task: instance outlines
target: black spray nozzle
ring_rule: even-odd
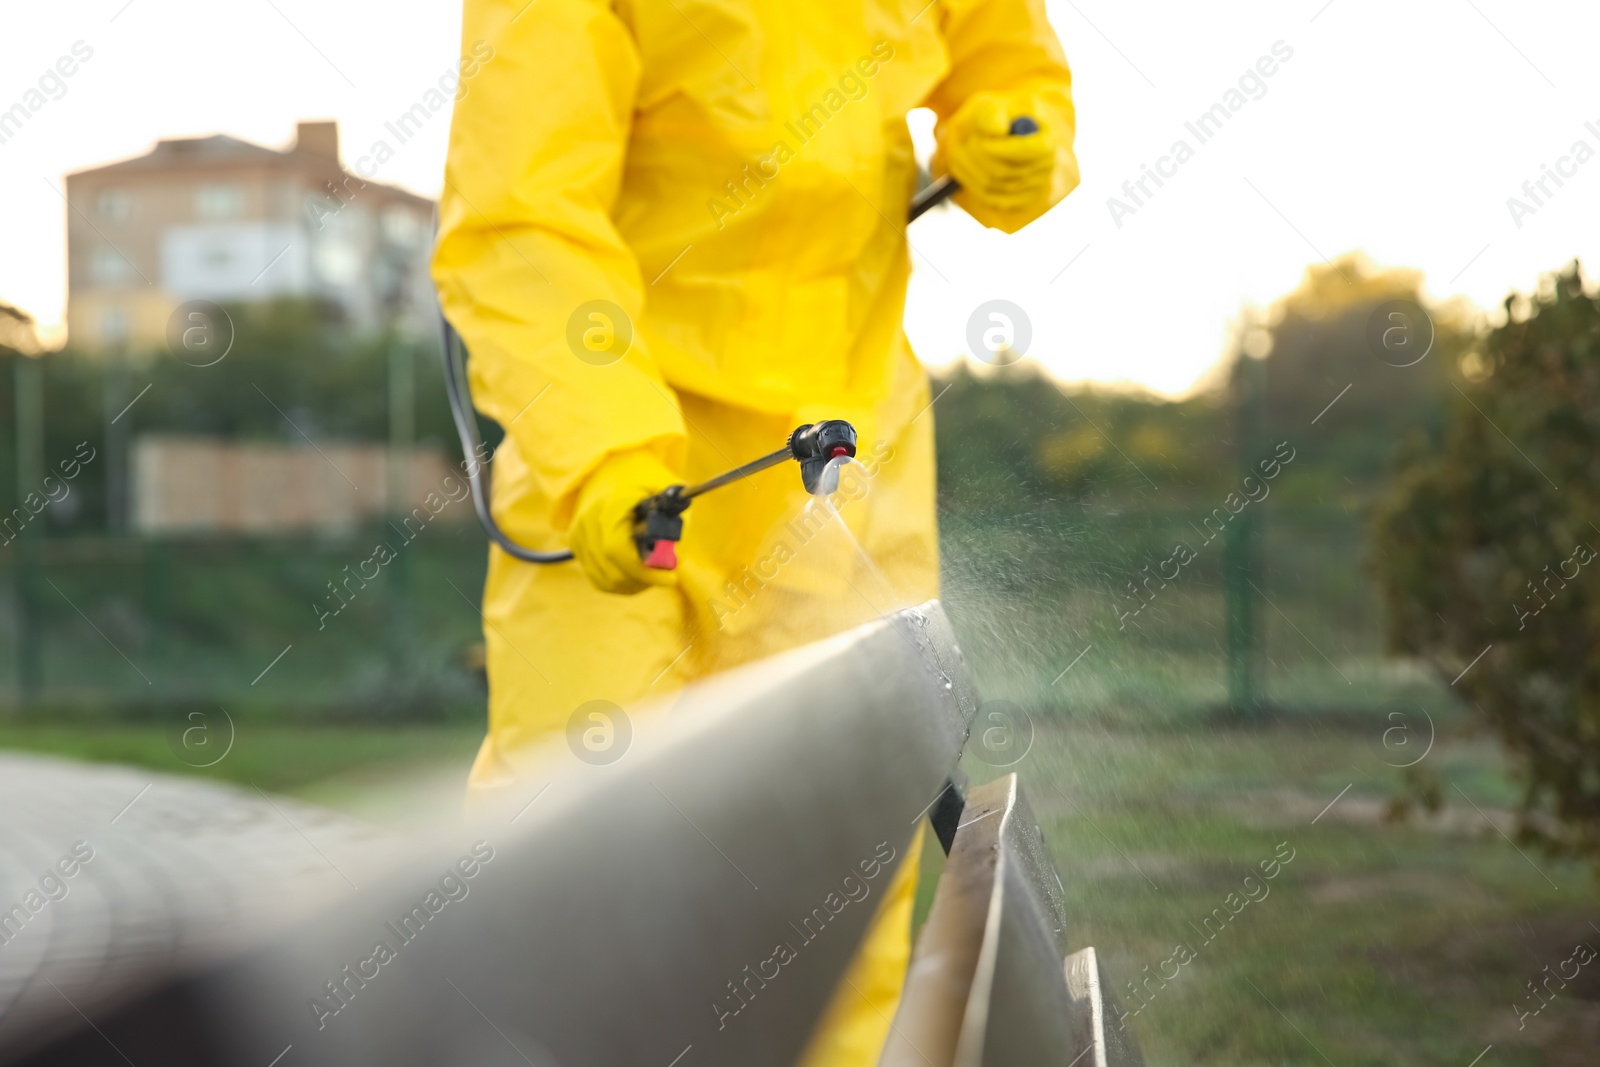
[[[800,464],[803,485],[808,493],[815,495],[828,491],[823,484],[823,475],[829,463],[838,457],[853,458],[857,451],[857,435],[854,426],[843,420],[825,420],[821,422],[801,426],[791,434],[788,445],[790,453]]]

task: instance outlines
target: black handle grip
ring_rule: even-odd
[[[935,180],[913,199],[908,214],[908,224],[914,221],[933,207],[943,202],[959,190],[960,186],[957,181],[946,174]],[[1040,127],[1032,116],[1023,115],[1014,119],[1010,125],[1009,132],[1011,136],[1024,136],[1039,132]]]
[[[647,568],[670,570],[677,568],[676,543],[682,539],[683,527],[682,515],[691,502],[683,494],[683,486],[676,484],[638,502],[633,512],[633,534],[639,557]]]

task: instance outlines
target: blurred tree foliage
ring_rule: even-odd
[[[938,373],[934,385],[941,507],[975,511],[1058,498],[1079,500],[1090,494],[1132,496],[1218,485],[1222,413],[1212,397],[1170,401],[1147,395],[1067,388],[1055,382],[1036,363],[1022,362],[1002,369],[959,364]]]
[[[1265,312],[1248,313],[1239,324],[1232,350],[1209,381],[1185,401],[1060,385],[1026,360],[1005,369],[961,364],[936,374],[937,418],[942,504],[948,508],[991,508],[1058,497],[1068,499],[1156,496],[1172,505],[1172,494],[1225,492],[1232,487],[1240,461],[1234,404],[1247,357],[1265,358],[1263,454],[1285,439],[1298,451],[1295,475],[1274,488],[1290,501],[1367,505],[1382,492],[1395,442],[1412,432],[1441,433],[1452,370],[1477,333],[1464,305],[1427,306],[1418,271],[1378,268],[1358,253],[1309,268],[1298,287]],[[1414,364],[1374,349],[1370,326],[1396,301],[1409,301],[1427,317],[1412,324],[1428,332],[1432,347]],[[1337,402],[1315,425],[1311,422],[1337,397]]]
[[[5,353],[36,354],[39,348],[33,318],[25,312],[10,304],[0,301],[0,351]]]
[[[1476,335],[1476,326],[1466,305],[1427,306],[1422,295],[1420,271],[1379,268],[1357,252],[1308,268],[1298,287],[1271,307],[1263,321],[1242,323],[1236,356],[1226,370],[1229,395],[1235,393],[1246,354],[1266,357],[1262,437],[1271,442],[1288,440],[1298,451],[1296,476],[1280,486],[1285,499],[1329,503],[1348,499],[1364,506],[1382,492],[1396,441],[1415,431],[1437,434],[1443,427],[1452,368]],[[1404,302],[1426,317],[1411,316],[1406,325],[1411,345],[1432,344],[1411,354],[1384,350],[1374,342],[1390,324],[1393,307]]]
[[[1430,660],[1448,683],[1464,670],[1454,688],[1490,718],[1524,773],[1523,834],[1557,851],[1600,859],[1600,560],[1600,301],[1584,291],[1577,264],[1546,280],[1535,300],[1507,299],[1506,320],[1464,357],[1442,441],[1433,447],[1415,441],[1401,461],[1392,494],[1376,519],[1374,563],[1389,609],[1389,638],[1394,649]]]

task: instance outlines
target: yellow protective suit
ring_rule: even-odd
[[[1022,101],[1057,141],[1055,180],[1035,204],[995,211],[966,193],[957,200],[983,222],[1012,231],[1039,215],[1075,185],[1069,72],[1039,0],[823,0],[805,4],[764,0],[466,0],[464,42],[480,60],[458,89],[434,270],[446,314],[466,341],[475,403],[509,431],[494,461],[494,514],[513,539],[537,548],[561,548],[584,480],[610,458],[645,452],[690,483],[777,448],[798,423],[844,417],[857,425],[863,466],[845,478],[838,514],[810,505],[792,463],[699,499],[689,512],[676,585],[625,596],[595,591],[576,564],[528,565],[492,549],[484,606],[490,692],[490,730],[471,775],[475,790],[516,780],[520,748],[565,730],[575,708],[597,698],[632,710],[708,673],[797,645],[938,593],[931,396],[900,325],[909,264],[903,221],[916,176],[905,112],[929,105],[946,125],[972,94],[994,91]],[[806,1056],[807,1064],[871,1064],[888,1032],[906,967],[916,852],[908,841],[902,868]]]

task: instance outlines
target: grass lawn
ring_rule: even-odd
[[[1444,811],[1405,825],[1383,820],[1384,803],[1399,790],[1399,773],[1381,761],[1383,718],[1370,729],[1319,727],[1314,721],[1261,729],[1140,732],[1043,720],[1032,753],[1017,767],[1064,877],[1074,946],[1094,943],[1102,953],[1151,1067],[1185,1064],[1455,1065],[1465,1067],[1492,1045],[1483,1065],[1600,1063],[1600,971],[1582,974],[1521,1030],[1512,1005],[1527,1005],[1525,985],[1569,957],[1579,940],[1600,947],[1596,886],[1588,868],[1519,852],[1488,820],[1511,826],[1497,800],[1511,795],[1495,747],[1476,738],[1442,736],[1428,759],[1447,784]],[[1293,856],[1266,882],[1259,864]]]
[[[359,787],[344,788],[344,783],[368,782],[372,787],[414,776],[457,773],[464,789],[466,772],[483,734],[478,726],[322,727],[266,725],[247,721],[238,723],[232,747],[226,756],[207,769],[190,766],[177,757],[162,726],[87,724],[65,726],[0,723],[0,748],[31,751],[90,761],[123,763],[171,774],[189,774],[214,778],[340,807],[360,806]]]

